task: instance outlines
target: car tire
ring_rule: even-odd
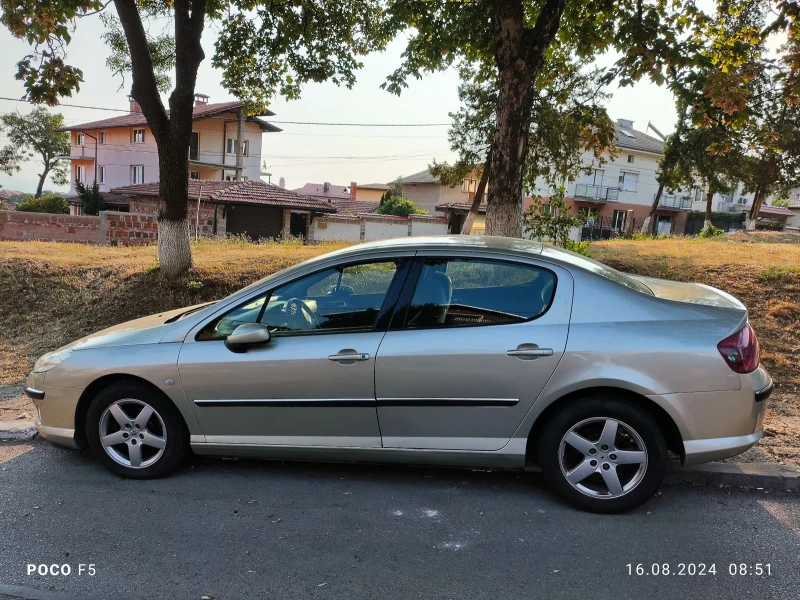
[[[106,468],[123,477],[135,479],[149,479],[165,476],[180,467],[190,453],[188,432],[181,414],[171,401],[156,390],[136,381],[118,381],[101,390],[91,403],[86,416],[85,429],[87,442],[94,455]]]
[[[595,394],[571,401],[546,421],[538,441],[539,464],[545,478],[563,498],[582,510],[599,513],[623,513],[642,505],[656,493],[665,477],[668,460],[668,451],[664,435],[654,418],[643,408],[628,400],[608,394]]]

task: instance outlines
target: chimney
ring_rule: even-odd
[[[284,177],[280,177],[278,186],[285,189],[285,179]]]
[[[209,100],[209,96],[204,94],[196,93],[194,97],[194,106],[196,107],[203,106],[207,105]]]
[[[357,182],[353,181],[350,185],[350,198],[351,202],[356,200],[357,190]]]
[[[132,114],[137,113],[141,114],[142,112],[141,108],[137,101],[132,97],[134,96],[128,96],[129,101],[130,105],[130,113]]]
[[[622,119],[618,119],[617,123],[620,127],[625,129],[632,130],[634,122],[632,120]]]
[[[330,182],[324,182],[323,186],[323,190],[326,194],[330,189]]]

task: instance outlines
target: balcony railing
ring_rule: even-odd
[[[619,189],[610,187],[585,184],[577,184],[574,197],[580,200],[598,202],[617,202],[619,194]]]
[[[685,210],[689,210],[691,207],[691,199],[683,196],[672,194],[668,194],[666,195],[662,195],[659,201],[658,207],[664,209]],[[655,193],[654,198],[655,200]]]
[[[719,202],[717,205],[717,211],[720,212],[736,213],[741,212],[746,210],[746,205],[744,204],[724,202]]]

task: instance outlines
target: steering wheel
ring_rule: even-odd
[[[287,303],[286,308],[287,316],[294,330],[320,329],[320,325],[319,321],[314,313],[307,304],[298,298],[291,298]]]

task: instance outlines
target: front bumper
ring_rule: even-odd
[[[53,427],[49,426],[43,425],[40,417],[37,417],[34,424],[38,432],[42,437],[50,442],[73,449],[79,449],[80,447],[75,438],[75,429]]]
[[[37,413],[34,424],[39,434],[45,439],[56,444],[75,449],[81,448],[76,438],[75,421],[76,409],[82,390],[74,388],[47,386],[45,382],[46,373],[37,373],[31,372],[27,379],[24,392],[34,403]]]

